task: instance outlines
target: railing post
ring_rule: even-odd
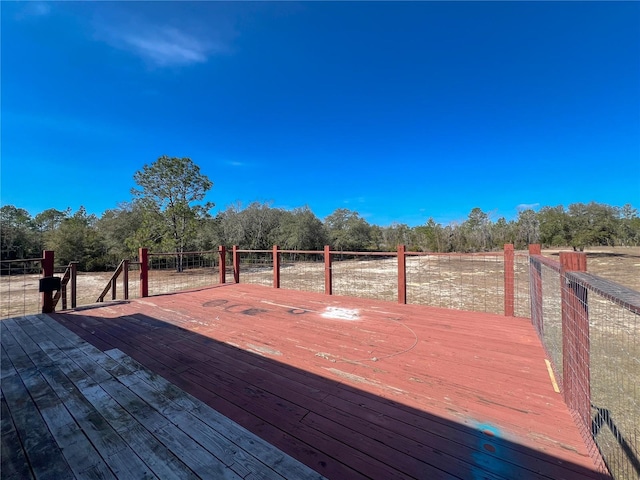
[[[562,325],[563,349],[563,381],[565,402],[569,408],[576,412],[586,427],[590,428],[591,413],[590,376],[590,345],[587,291],[585,287],[574,281],[570,280],[566,273],[573,271],[586,272],[586,254],[577,252],[560,252],[561,275]]]
[[[64,282],[64,278],[63,276],[63,281],[61,285],[61,297],[60,295],[62,306],[62,310],[66,310],[67,308],[67,288],[65,283]]]
[[[233,265],[234,280],[235,284],[240,283],[240,261],[237,244],[232,247]]]
[[[116,291],[117,277],[114,276],[111,280],[111,299],[114,300],[116,299]]]
[[[218,247],[219,257],[219,283],[222,284],[226,283],[226,250],[225,246],[221,245]]]
[[[148,248],[140,248],[139,251],[140,273],[140,297],[144,298],[149,296],[148,289]]]
[[[123,259],[123,295],[125,300],[128,300],[129,296],[129,288],[128,290],[129,282],[129,278],[128,280],[129,272],[129,260],[125,259],[124,261]]]
[[[325,279],[325,294],[332,295],[332,267],[330,246],[325,244],[324,251],[324,257]]]
[[[277,245],[273,245],[273,284],[274,288],[280,288],[280,257]]]
[[[515,297],[514,292],[514,244],[505,244],[504,247],[504,315],[506,316],[513,317],[515,313],[514,304]]]
[[[41,261],[42,271],[42,277],[52,277],[54,273],[54,251],[49,250],[45,250],[43,253],[43,260]],[[42,313],[51,313],[54,311],[53,300],[53,292],[42,292]]]
[[[77,305],[77,268],[78,262],[70,262],[70,278],[71,290],[71,309],[75,309]]]
[[[535,255],[541,255],[541,248],[540,244],[532,244],[528,246],[529,252],[529,272],[531,320],[541,339],[542,338],[544,327],[542,301],[542,266],[540,262],[532,257]]]
[[[402,304],[406,304],[406,295],[407,291],[406,286],[406,257],[405,255],[406,249],[405,245],[398,245],[397,250],[398,277],[398,303]]]

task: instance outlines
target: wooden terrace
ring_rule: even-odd
[[[410,479],[586,479],[609,478],[598,472],[560,394],[556,393],[545,364],[545,353],[529,319],[269,288],[250,284],[228,284],[198,290],[2,321],[2,478],[63,478],[62,471],[70,478],[251,478]]]

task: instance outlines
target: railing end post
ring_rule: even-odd
[[[273,248],[273,284],[274,288],[280,288],[280,258],[279,249],[278,245],[274,245]]]
[[[218,248],[219,260],[219,284],[223,284],[226,283],[226,249],[224,245],[220,245]]]
[[[324,257],[325,279],[325,295],[332,295],[332,263],[330,246],[325,244],[324,249]]]

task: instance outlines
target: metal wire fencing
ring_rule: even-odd
[[[397,301],[406,287],[406,302],[434,306],[497,313],[505,313],[505,278],[503,254],[428,254],[402,251],[406,267],[404,279],[399,271],[398,252],[329,252],[330,260],[327,264],[327,251],[290,251],[276,250],[242,250],[234,249],[236,258],[229,257],[225,269],[228,279],[237,274],[239,281],[289,289],[323,292],[330,290],[333,294],[393,301]],[[150,296],[219,284],[219,266],[222,250],[217,251],[176,253],[148,253],[147,291]],[[143,290],[139,263],[131,260],[126,273],[93,272],[77,272],[77,306],[87,305],[103,299],[138,298]],[[35,312],[39,310],[38,279],[40,268],[37,259],[32,261],[33,271],[31,278],[23,277],[23,287],[18,288],[18,267],[25,269],[28,262],[3,262],[7,280],[3,280],[3,289],[12,292],[10,302],[3,302],[4,311]],[[528,307],[527,257],[516,255],[514,267],[514,308],[516,316],[527,316]],[[278,264],[274,266],[274,251],[278,254]],[[18,290],[23,293],[22,301],[14,293]],[[15,310],[22,303],[23,308]]]
[[[531,318],[550,360],[557,383],[567,405],[572,413],[595,462],[604,471],[608,470],[616,479],[628,480],[640,478],[640,293],[613,282],[583,271],[572,271],[571,265],[564,266],[562,254],[560,262],[532,254],[530,263]],[[575,270],[586,270],[586,259],[583,266]]]
[[[269,286],[273,285],[273,250],[236,250],[238,258],[237,259],[239,270],[240,282]]]
[[[41,264],[42,258],[35,259],[0,261],[0,318],[8,318],[30,314],[39,313],[41,306],[41,300],[39,290],[39,281],[42,269]]]
[[[530,279],[529,270],[530,266],[529,253],[516,252],[514,260],[514,315],[517,317],[526,318],[530,318],[531,314],[530,289]]]
[[[324,252],[288,251],[281,251],[280,258],[280,284],[281,288],[322,293],[325,291],[325,277]]]
[[[397,253],[333,252],[331,265],[332,273],[332,290],[334,294],[340,295],[391,301],[398,301],[398,276]]]
[[[407,303],[411,303],[446,308],[499,314],[504,312],[504,263],[502,254],[425,254],[409,252],[406,264],[407,276]]]
[[[148,283],[149,295],[155,295],[171,293],[201,287],[210,286],[218,282],[218,273],[219,253],[215,251],[205,251],[201,252],[185,252],[181,254],[171,253],[149,253],[148,266]]]
[[[501,314],[505,314],[507,296],[516,316],[529,317],[530,308],[529,295],[528,254],[519,253],[515,256],[507,290],[505,255],[501,252],[477,254],[437,254],[417,252],[375,252],[303,251],[275,250],[235,250],[238,280],[243,283],[250,283],[289,289],[331,293],[337,295],[351,296],[391,301],[399,301],[405,287],[407,303]],[[399,255],[404,255],[405,273],[399,266]],[[278,261],[274,263],[276,253]]]
[[[570,368],[571,397],[576,397],[566,403],[577,411],[584,436],[592,437],[603,460],[614,478],[628,480],[640,478],[640,293],[597,276],[586,273],[567,272],[563,287],[565,291],[563,302],[567,318],[573,321],[573,328],[564,328],[568,336],[565,355],[576,361],[570,362],[565,361],[566,368]]]
[[[563,388],[563,343],[562,320],[562,305],[560,285],[560,263],[553,261],[546,261],[532,257],[531,262],[532,279],[531,284],[532,323],[536,329],[548,356],[559,388]]]

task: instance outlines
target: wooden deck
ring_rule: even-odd
[[[45,315],[6,320],[0,323],[2,331],[1,422],[2,428],[1,479],[154,479],[199,479],[290,478],[323,478],[310,469],[150,371],[116,348],[103,353]]]
[[[554,391],[546,369],[543,350],[528,320],[466,312],[237,284],[110,304],[50,316],[119,362],[123,352],[150,371],[171,382],[262,439],[330,479],[381,479],[572,479],[609,478],[597,473],[561,396]],[[184,461],[177,451],[171,461]],[[293,469],[285,478],[300,477]]]

